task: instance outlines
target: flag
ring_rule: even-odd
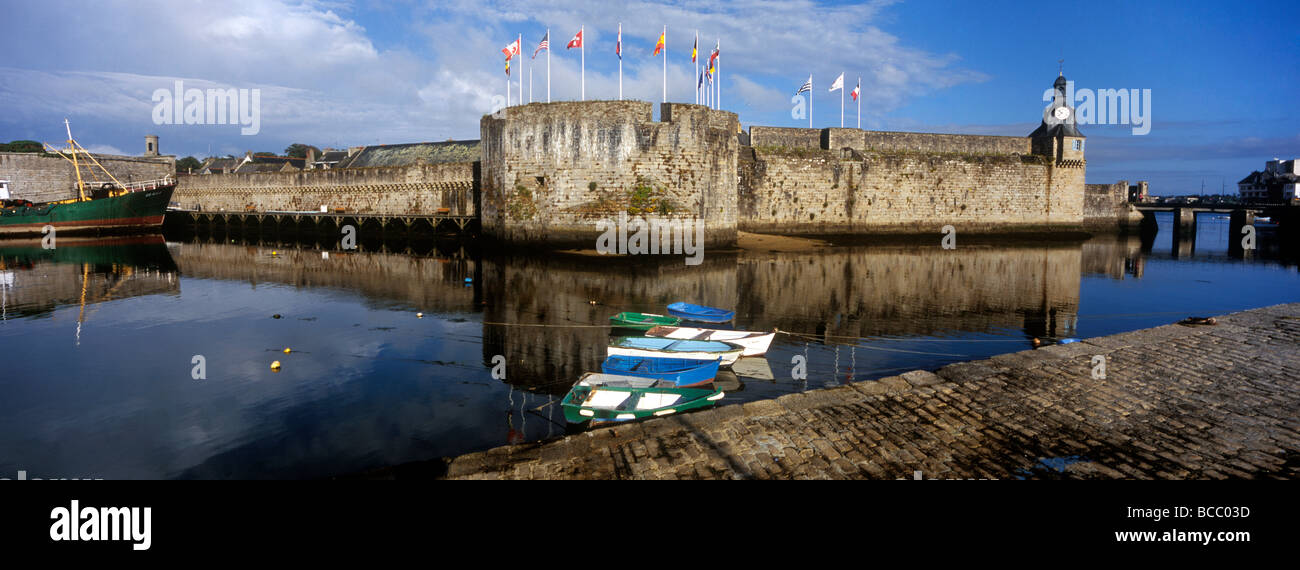
[[[505,62],[505,72],[508,77],[510,74],[510,59],[508,56]]]
[[[582,37],[583,33],[581,30],[567,43],[566,49],[577,48],[581,48],[583,45],[583,39]]]
[[[697,86],[697,90],[700,86],[701,88],[704,82],[704,76],[707,70],[703,69],[701,69],[701,70]]]
[[[796,91],[796,95],[805,92],[811,92],[812,88],[812,81],[810,76],[808,80]]]
[[[513,42],[512,42],[504,48],[502,50],[507,59],[508,60],[515,55],[517,55],[520,53],[520,49],[519,40],[517,39]]]
[[[535,59],[538,53],[542,50],[549,50],[549,32],[547,32],[536,48],[534,53],[532,57]]]
[[[844,75],[842,72],[838,78],[834,81],[828,91],[832,91],[843,89],[843,81]]]
[[[860,94],[860,78],[858,83],[854,90],[852,90],[850,94],[853,100],[856,102]]]
[[[662,33],[658,40],[652,55],[657,56],[664,47],[665,43],[665,35],[666,34]]]
[[[691,60],[694,64],[697,60],[698,46],[698,36],[695,40],[692,50],[691,56]]]
[[[715,48],[711,54],[709,61],[709,65],[708,66],[711,70],[714,69],[714,64],[715,60],[719,57],[720,53],[719,49]]]
[[[616,54],[621,61],[621,24],[620,24],[617,38],[616,43]]]

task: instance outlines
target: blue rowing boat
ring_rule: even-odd
[[[668,311],[671,315],[698,322],[723,323],[728,322],[733,320],[735,315],[734,311],[728,311],[721,309],[691,304],[687,303],[678,302],[667,305]]]
[[[616,355],[620,356],[689,359],[693,360],[711,362],[722,359],[720,366],[729,368],[743,353],[744,347],[730,343],[717,341],[681,340],[653,337],[619,337],[610,341],[607,351],[607,356]]]
[[[613,375],[635,376],[655,379],[671,383],[677,387],[687,387],[696,386],[713,381],[718,371],[721,359],[710,362],[700,360],[673,358],[646,357],[611,355],[602,364],[602,372]]]

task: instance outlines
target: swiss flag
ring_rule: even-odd
[[[508,60],[515,55],[520,55],[520,43],[518,39],[511,43],[501,50]]]
[[[583,33],[581,29],[566,46],[568,48],[579,48],[583,46]]]

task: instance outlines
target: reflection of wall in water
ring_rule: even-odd
[[[408,255],[361,252],[329,252],[327,259],[320,251],[276,249],[277,255],[271,256],[272,248],[247,245],[186,243],[173,251],[174,260],[187,277],[194,277],[246,281],[255,285],[261,282],[281,283],[303,288],[333,288],[355,291],[368,298],[393,301],[432,311],[466,311],[474,308],[474,288],[464,286],[464,279],[474,277],[474,262],[466,257],[448,258],[413,257]]]
[[[663,313],[668,303],[684,300],[731,308],[736,302],[735,256],[708,255],[700,266],[687,267],[680,256],[593,257],[589,258],[545,256],[483,259],[484,321],[490,323],[548,324],[552,327],[484,325],[483,362],[488,367],[496,354],[507,357],[506,380],[516,386],[526,386],[554,394],[563,394],[583,372],[597,371],[606,354],[609,317],[622,311]]]
[[[872,247],[813,254],[804,253],[749,255],[742,257],[738,277],[739,296],[738,313],[748,317],[745,328],[768,330],[775,327],[790,331],[850,336],[933,334],[945,330],[978,331],[1004,327],[1022,329],[1031,336],[1069,336],[1072,332],[1079,304],[1081,253],[1079,246],[1020,248],[964,246],[952,251],[936,247]]]
[[[1145,266],[1145,256],[1142,251],[1142,241],[1140,236],[1130,235],[1098,234],[1082,244],[1082,269],[1085,274],[1101,274],[1116,279],[1124,279],[1126,275],[1138,278],[1143,277]]]

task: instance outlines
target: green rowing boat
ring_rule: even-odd
[[[714,388],[678,388],[656,379],[595,373],[586,373],[563,399],[561,404],[565,417],[570,423],[624,421],[667,415],[713,405],[725,396],[724,391]]]
[[[639,330],[648,330],[656,326],[674,326],[680,323],[681,319],[677,317],[663,315],[634,312],[621,312],[616,315],[610,317],[611,325],[615,327]]]

